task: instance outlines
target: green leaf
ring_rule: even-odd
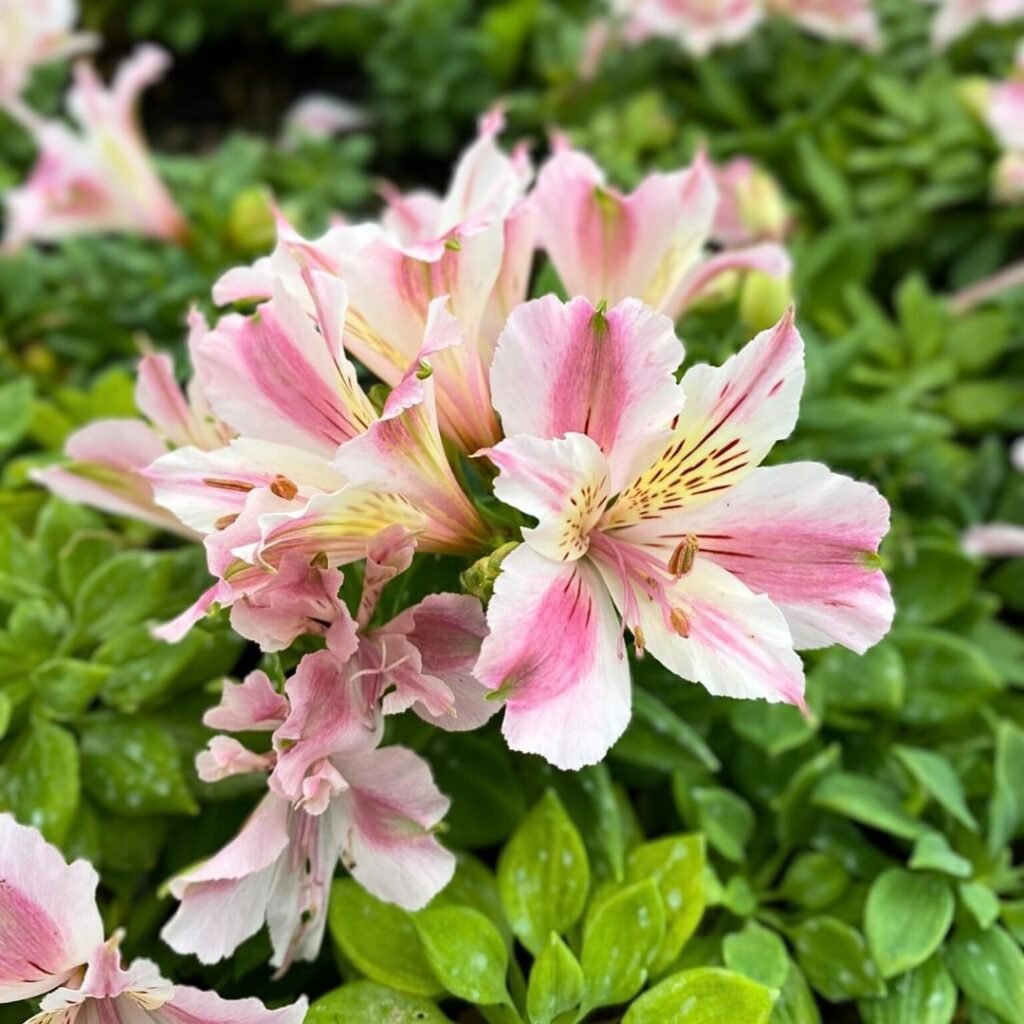
[[[626,1011],[621,1024],[734,1024],[767,1024],[772,1013],[773,995],[769,989],[733,972],[716,968],[697,968],[673,975],[642,995]]]
[[[498,886],[507,917],[514,933],[528,950],[536,955],[546,944],[550,933],[565,934],[583,913],[590,884],[588,859],[582,838],[555,793],[549,790],[529,813],[502,851],[498,863]]]
[[[102,565],[110,561],[117,553],[117,541],[113,534],[100,531],[78,532],[68,540],[61,551],[57,566],[59,586],[63,597],[69,601],[73,601],[87,578]]]
[[[849,885],[849,874],[831,855],[821,852],[805,852],[794,858],[781,883],[780,892],[785,898],[808,910],[822,910],[840,898]]]
[[[626,883],[634,883],[650,878],[657,884],[665,914],[665,936],[650,965],[651,972],[656,974],[668,967],[678,956],[685,944],[697,929],[706,907],[706,857],[703,837],[699,835],[678,835],[647,842],[629,852],[626,868]]]
[[[792,847],[807,839],[820,822],[820,815],[811,803],[810,798],[820,781],[836,770],[840,761],[840,748],[838,744],[833,744],[799,766],[777,803],[775,828],[780,844],[785,848]]]
[[[722,787],[694,787],[687,793],[695,811],[692,824],[704,834],[709,844],[726,859],[738,863],[743,860],[745,847],[753,834],[756,821],[750,805],[739,795]],[[678,794],[679,787],[677,783],[675,790]]]
[[[184,777],[181,756],[172,734],[160,723],[140,718],[120,717],[94,721],[83,727],[81,737],[83,787],[99,805],[117,814],[132,817],[163,813],[172,814],[196,814],[198,808]]]
[[[509,1002],[506,981],[508,966],[508,950],[500,933],[485,915],[469,907],[442,906],[425,910],[413,916],[413,921],[427,959],[436,977],[450,993],[471,1003],[487,1006]]]
[[[734,701],[729,709],[731,725],[738,735],[774,757],[796,748],[808,741],[816,732],[816,727],[794,706],[780,703],[770,704],[758,701]]]
[[[34,392],[33,380],[27,375],[0,386],[0,451],[5,453],[18,445],[27,431],[31,421]]]
[[[1024,795],[1021,791],[1021,781],[1024,777],[1024,731],[1010,721],[1004,719],[999,722],[996,729],[996,747],[994,771],[994,782],[989,807],[989,850],[995,852],[1007,844],[1016,834],[1024,818]]]
[[[973,869],[971,862],[953,851],[945,837],[941,833],[933,832],[920,837],[916,842],[908,866],[915,870],[934,870],[958,878],[967,878],[971,876]]]
[[[963,904],[981,929],[986,930],[998,919],[1000,911],[1000,904],[998,898],[990,887],[980,882],[961,882],[958,887],[959,896]]]
[[[893,981],[888,995],[880,999],[864,1000],[857,1004],[864,1024],[950,1024],[956,1011],[957,1001],[957,990],[940,956],[935,956],[914,970]]]
[[[771,989],[781,989],[790,970],[790,961],[785,944],[779,936],[753,921],[748,921],[742,931],[729,934],[723,939],[723,960],[729,969],[754,980]]]
[[[79,752],[73,736],[61,726],[35,719],[18,739],[0,766],[0,809],[10,810],[19,821],[37,827],[49,841],[59,845],[64,841],[79,804],[80,791],[79,774]]]
[[[954,979],[965,995],[1009,1024],[1017,1024],[1024,1019],[1024,953],[1001,927],[995,926],[983,931],[970,927],[958,929],[947,949],[947,962]]]
[[[717,757],[698,733],[663,702],[638,685],[634,690],[633,716],[627,730],[612,749],[611,754],[618,760],[643,767],[661,771],[669,768],[692,770],[695,764],[715,772],[720,766]]]
[[[328,925],[332,938],[345,958],[371,980],[408,994],[428,997],[441,994],[444,989],[432,971],[411,916],[399,907],[377,900],[352,879],[339,879],[332,884],[328,920]]]
[[[977,831],[978,825],[968,806],[960,780],[948,759],[933,751],[905,746],[895,746],[892,751],[922,787],[959,822],[972,831]]]
[[[828,810],[847,818],[905,839],[914,839],[928,831],[927,827],[904,810],[896,791],[879,780],[851,773],[838,772],[823,779],[815,789],[812,798],[814,806]]]
[[[874,959],[884,978],[890,978],[923,964],[940,946],[952,922],[955,904],[949,882],[937,876],[894,869],[879,875],[869,891],[865,908],[865,932]]]
[[[869,955],[866,942],[860,932],[834,917],[816,916],[807,919],[795,927],[792,934],[799,963],[811,984],[822,996],[831,1002],[841,1002],[857,998],[883,995],[887,991],[877,967]]]
[[[604,901],[589,915],[584,928],[581,962],[584,974],[583,1016],[594,1008],[627,1002],[642,988],[648,976],[648,968],[661,947],[665,933],[665,913],[657,885],[649,879],[622,889]]]
[[[451,881],[432,901],[431,906],[455,904],[469,906],[485,914],[504,936],[510,945],[513,935],[504,914],[495,877],[489,868],[470,854],[460,852],[457,856],[456,871]]]
[[[584,980],[581,966],[571,951],[557,935],[552,933],[531,968],[528,985],[526,1009],[531,1024],[552,1024],[560,1016],[579,1006],[583,993]]]
[[[329,992],[312,1003],[304,1019],[304,1024],[450,1024],[450,1020],[430,1000],[398,991],[370,981],[360,980],[348,984]]]
[[[91,704],[101,689],[110,672],[107,667],[73,659],[61,658],[46,662],[32,672],[32,683],[39,701],[53,717],[65,720],[72,720],[80,716]]]
[[[95,639],[101,639],[121,629],[142,621],[151,615],[164,597],[170,585],[173,567],[168,557],[150,552],[127,552],[115,556],[94,569],[82,583],[76,595],[75,614],[78,628]]]

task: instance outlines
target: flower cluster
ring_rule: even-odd
[[[214,858],[171,882],[181,906],[164,933],[173,947],[216,961],[267,922],[278,968],[316,955],[323,935],[326,887],[339,859],[374,894],[407,907],[420,907],[447,882],[454,865],[433,834],[447,807],[424,763],[406,749],[380,746],[383,717],[408,710],[445,729],[475,728],[501,709],[508,744],[570,770],[599,761],[627,727],[631,709],[627,643],[716,694],[803,704],[804,674],[796,649],[839,643],[861,652],[887,632],[894,610],[876,554],[889,509],[876,490],[808,462],[764,469],[769,449],[794,428],[804,379],[802,341],[790,313],[720,367],[695,366],[676,379],[684,353],[671,321],[736,270],[786,274],[783,216],[749,224],[740,201],[721,218],[716,172],[702,156],[690,168],[650,176],[630,195],[612,188],[595,162],[560,139],[535,180],[524,149],[508,154],[497,144],[503,118],[495,112],[460,161],[446,196],[388,191],[380,222],[338,225],[308,241],[281,218],[273,254],[225,275],[213,289],[218,304],[256,303],[254,313],[227,312],[212,326],[193,314],[189,339],[193,376],[186,393],[177,386],[167,357],[148,354],[140,367],[137,402],[147,420],[96,423],[70,439],[71,464],[41,473],[57,494],[175,528],[203,543],[214,583],[198,602],[159,632],[173,642],[213,608],[229,608],[234,629],[271,652],[302,636],[320,638],[279,692],[261,672],[226,688],[207,724],[227,732],[271,733],[264,751],[219,735],[198,761],[204,779],[245,771],[266,774],[268,792],[238,837]],[[399,587],[415,557],[439,554],[464,559],[466,594],[433,594],[389,619],[380,593]],[[572,298],[526,299],[539,244]],[[362,599],[347,606],[338,596],[345,573],[362,580]],[[386,386],[366,390],[357,363]],[[746,183],[743,167],[725,176]]]
[[[781,16],[820,37],[850,41],[872,50],[881,44],[878,22],[870,0],[612,0],[612,11],[625,20],[627,37],[635,41],[655,36],[673,39],[693,56],[704,56],[714,48],[736,43],[748,37],[768,15]]]
[[[119,947],[122,937],[118,932],[104,943],[104,930],[95,896],[99,876],[85,861],[70,863],[34,829],[17,823],[10,815],[0,815],[0,1005],[43,996],[39,1012],[26,1024],[72,1024],[77,1018],[123,1024],[146,1020],[161,1024],[301,1024],[306,1012],[305,999],[283,1009],[269,1010],[257,999],[226,1000],[214,993],[172,984],[163,978],[154,962],[140,958],[123,967]]]
[[[932,23],[932,38],[936,47],[945,48],[983,22],[1005,24],[1024,17],[1024,0],[937,0],[939,7]]]
[[[983,89],[983,115],[1002,152],[994,170],[993,193],[998,202],[1015,203],[1024,199],[1024,43],[1018,47],[1014,71],[1008,80]]]
[[[112,84],[106,88],[89,62],[77,62],[66,100],[67,112],[77,131],[64,121],[41,118],[19,97],[35,64],[72,54],[92,45],[91,37],[70,33],[76,14],[73,0],[45,0],[27,6],[23,0],[0,0],[0,37],[4,42],[0,60],[0,104],[32,135],[38,150],[37,161],[24,184],[4,195],[6,210],[5,247],[12,248],[30,240],[47,242],[75,234],[103,232],[140,233],[167,240],[181,239],[187,226],[155,169],[138,124],[137,109],[140,93],[163,75],[169,63],[168,53],[154,45],[143,45],[120,66]]]

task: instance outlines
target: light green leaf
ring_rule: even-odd
[[[978,825],[968,806],[960,780],[948,759],[932,751],[904,746],[895,746],[893,752],[922,787],[959,822],[972,831],[977,831]]]
[[[971,927],[959,928],[947,948],[947,962],[955,981],[966,996],[1008,1024],[1017,1024],[1024,1019],[1024,954],[1010,936],[1000,927],[995,926],[983,931]]]
[[[847,888],[850,880],[847,872],[830,854],[812,851],[803,853],[794,858],[780,885],[780,893],[787,899],[809,910],[822,910],[839,899]]]
[[[657,885],[649,879],[622,889],[600,904],[585,923],[581,960],[584,976],[584,996],[582,1002],[584,1011],[628,1001],[642,988],[648,976],[649,966],[661,947],[665,933],[665,913]]]
[[[806,920],[793,929],[793,937],[799,963],[812,986],[830,1002],[839,1002],[862,997],[885,995],[886,988],[877,967],[869,955],[867,945],[862,935],[844,922],[833,917],[817,916]]]
[[[733,972],[715,968],[697,968],[671,976],[637,999],[629,1008],[623,1018],[623,1024],[732,1024],[767,1024],[772,1013],[773,993],[769,989]]]
[[[987,929],[999,918],[1000,906],[999,899],[990,887],[980,882],[961,882],[957,888],[962,902],[982,930]]]
[[[504,939],[486,916],[470,907],[443,906],[427,909],[413,916],[413,922],[433,973],[450,993],[469,1002],[486,1006],[509,1002],[506,979],[508,967],[508,952]]]
[[[864,1024],[950,1024],[956,1011],[957,999],[956,988],[940,956],[935,956],[922,965],[890,983],[888,995],[880,999],[864,1000],[857,1004]]]
[[[583,913],[590,884],[589,864],[583,840],[555,793],[549,790],[529,813],[509,841],[499,857],[497,875],[499,892],[513,931],[527,949],[536,955],[546,944],[550,933],[565,934]]]
[[[879,875],[869,891],[865,908],[865,932],[874,959],[884,978],[891,978],[924,963],[940,946],[952,922],[955,903],[949,883],[938,876],[894,869]]]
[[[173,568],[171,561],[167,557],[151,552],[125,552],[114,557],[96,567],[81,584],[77,592],[75,604],[75,615],[78,628],[91,637],[101,639],[125,627],[142,621],[152,614],[169,589]]]
[[[756,981],[770,989],[780,989],[784,984],[790,969],[790,961],[785,944],[779,936],[753,921],[748,921],[742,930],[726,936],[723,942],[723,957],[726,967]]]
[[[487,866],[470,854],[461,853],[457,855],[456,871],[451,881],[431,902],[430,907],[445,905],[465,905],[479,911],[489,918],[510,944],[512,940],[512,933],[504,914],[495,876]]]
[[[676,835],[648,842],[629,852],[626,868],[626,882],[633,883],[649,878],[655,880],[660,893],[665,915],[665,937],[650,965],[651,972],[657,974],[673,962],[696,930],[704,913],[706,902],[706,858],[703,837],[699,835]]]
[[[21,441],[31,422],[34,388],[32,378],[28,376],[24,376],[0,386],[0,451],[5,452],[13,448]]]
[[[547,943],[535,961],[530,972],[527,994],[527,1013],[531,1024],[552,1024],[560,1016],[579,1006],[583,993],[584,980],[582,968],[576,958],[561,939],[552,932]]]
[[[110,561],[117,552],[117,542],[114,535],[107,532],[94,530],[75,534],[64,545],[57,563],[58,579],[61,593],[66,600],[73,601],[85,580],[100,566]]]
[[[922,836],[916,841],[908,866],[915,870],[934,870],[959,878],[969,878],[974,870],[971,862],[953,851],[943,834],[936,832],[932,832]]]
[[[689,797],[695,809],[695,820],[693,824],[705,835],[707,842],[725,858],[737,863],[743,860],[745,847],[754,832],[755,817],[750,805],[739,795],[722,787],[695,787],[689,791]]]
[[[311,1004],[303,1024],[450,1024],[450,1020],[430,1000],[398,991],[370,981],[358,980],[329,992]]]
[[[196,814],[198,808],[185,779],[181,756],[172,734],[156,721],[131,717],[118,717],[93,721],[82,728],[81,737],[83,787],[99,805],[117,814],[130,817],[162,813],[175,814]]]
[[[32,675],[32,683],[38,699],[52,717],[65,720],[74,720],[86,710],[98,694],[110,672],[108,667],[74,659],[58,658],[47,662],[35,669]]]
[[[63,842],[79,805],[80,790],[79,773],[79,752],[73,736],[62,727],[42,720],[34,720],[19,737],[0,767],[0,810],[10,810],[19,821],[37,827],[49,841],[58,844]]]
[[[924,824],[911,816],[902,806],[897,792],[886,784],[874,778],[845,772],[838,772],[823,779],[814,790],[812,801],[814,805],[861,823],[906,839],[915,839],[929,830]]]
[[[1022,791],[1021,781],[1024,777],[1024,731],[1009,720],[1003,719],[998,724],[996,731],[996,749],[994,771],[994,783],[989,806],[989,848],[993,853],[1006,845],[1016,834],[1024,818],[1024,795]]]

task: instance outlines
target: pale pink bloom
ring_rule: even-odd
[[[372,894],[411,909],[423,906],[451,879],[455,858],[437,842],[434,832],[450,803],[435,787],[428,765],[410,751],[394,747],[378,749],[383,727],[379,711],[367,698],[362,675],[327,649],[305,657],[285,686],[286,696],[277,695],[263,673],[252,673],[242,685],[226,684],[224,703],[205,717],[208,725],[242,731],[273,730],[272,752],[254,755],[236,742],[217,738],[197,762],[206,779],[219,779],[235,771],[268,771],[270,790],[236,838],[210,860],[172,880],[170,890],[182,902],[162,936],[176,951],[196,954],[205,964],[224,959],[266,923],[274,952],[272,964],[284,972],[295,959],[315,959],[322,945],[331,881],[339,859]]]
[[[998,202],[1008,204],[1015,204],[1024,201],[1024,152],[1006,152],[996,162],[993,172],[993,182],[992,189],[994,199]]]
[[[200,386],[193,379],[186,396],[175,379],[172,360],[166,354],[148,353],[140,362],[135,393],[136,404],[144,419],[99,420],[73,433],[66,443],[65,453],[71,461],[67,465],[38,470],[32,478],[68,501],[90,505],[111,513],[129,516],[195,539],[197,530],[155,503],[153,488],[145,474],[148,467],[173,447],[188,445],[204,449],[219,448],[231,435],[229,430],[213,416]],[[201,316],[193,312],[190,317],[189,349],[194,353],[196,341],[207,328]]]
[[[690,167],[670,174],[658,173],[650,175],[628,196],[607,185],[603,171],[587,156],[558,142],[555,153],[542,168],[531,199],[538,214],[540,239],[568,293],[611,304],[632,296],[676,318],[728,271],[756,269],[777,277],[787,274],[791,265],[784,249],[770,242],[708,255],[706,248],[713,231],[719,199],[711,168],[702,156]]]
[[[351,353],[388,385],[397,385],[420,352],[432,302],[446,294],[466,343],[437,354],[433,362],[439,419],[444,433],[467,454],[500,437],[489,397],[487,374],[495,340],[509,311],[526,296],[534,242],[533,217],[523,198],[530,176],[529,164],[521,150],[510,158],[496,144],[504,120],[495,112],[482,120],[479,137],[460,159],[445,198],[419,191],[405,197],[388,190],[389,208],[379,224],[341,225],[311,243],[280,222],[276,252],[252,267],[229,271],[214,287],[214,297],[220,304],[272,295],[274,279],[301,297],[300,267],[304,265],[341,276],[346,283],[350,305],[344,340]]]
[[[34,829],[17,823],[13,817],[5,813],[0,816],[0,1003],[14,1002],[38,996],[68,982],[103,941],[103,925],[94,899],[99,877],[91,866],[81,859],[68,866],[61,854]]]
[[[580,297],[565,305],[550,296],[517,309],[500,339],[492,372],[493,395],[508,438],[488,453],[499,470],[495,495],[538,520],[504,562],[488,610],[489,632],[475,674],[505,698],[504,734],[514,749],[541,754],[563,769],[598,761],[626,727],[630,715],[629,676],[620,630],[630,628],[638,650],[647,650],[672,671],[719,695],[803,704],[804,675],[796,649],[838,642],[860,652],[885,635],[894,613],[888,587],[874,555],[888,524],[888,505],[872,487],[834,474],[815,462],[757,469],[773,445],[793,430],[804,379],[802,342],[789,315],[718,368],[695,366],[675,383],[682,350],[669,320],[632,298],[604,313]]]
[[[71,235],[102,232],[140,233],[163,239],[179,239],[187,227],[156,171],[138,124],[137,109],[140,92],[161,76],[170,62],[166,52],[155,46],[143,45],[120,67],[110,88],[103,86],[91,64],[76,64],[74,83],[68,94],[67,109],[79,129],[77,133],[61,122],[29,120],[41,154],[24,185],[7,193],[7,246],[15,246],[27,240],[51,241]]]
[[[285,148],[293,148],[303,140],[323,140],[365,127],[368,123],[367,115],[358,107],[339,98],[324,94],[312,93],[298,99],[285,114],[281,134],[281,145]]]
[[[0,53],[0,104],[17,101],[27,84],[35,66],[77,55],[96,46],[96,37],[91,34],[73,32],[78,12],[75,0],[0,0],[0,39],[3,43]]]
[[[781,188],[772,175],[746,157],[736,157],[724,164],[711,167],[718,194],[718,202],[711,231],[711,239],[722,246],[736,248],[764,241],[784,241],[793,223]]]
[[[304,998],[289,1006],[270,1011],[258,999],[227,1000],[212,992],[206,992],[190,987],[173,985],[161,976],[156,964],[146,959],[136,959],[126,969],[122,966],[119,948],[119,936],[115,937],[94,950],[79,986],[60,988],[42,999],[40,1012],[30,1019],[26,1024],[73,1024],[80,1014],[84,1021],[102,1021],[106,1024],[137,1024],[140,1020],[156,1024],[302,1024],[308,1006]]]
[[[97,873],[84,860],[68,865],[58,850],[46,842],[36,830],[17,823],[10,815],[0,815],[0,1003],[15,1002],[47,993],[29,1024],[72,1024],[81,1013],[84,1021],[102,1021],[106,1024],[135,1024],[143,1020],[158,1024],[301,1024],[306,1010],[305,998],[286,1008],[269,1012],[257,999],[227,1001],[212,993],[172,984],[161,977],[154,963],[140,958],[123,969],[119,950],[120,934],[104,943],[102,921],[96,903]]]
[[[878,19],[873,7],[873,0],[766,0],[767,10],[771,13],[785,17],[811,33],[824,38],[849,41],[870,50],[878,49],[881,44],[881,37]]]
[[[989,22],[997,24],[1004,24],[1024,17],[1024,0],[939,0],[940,5],[932,24],[932,41],[937,48],[944,48],[969,31],[980,22]]]
[[[612,0],[612,10],[626,20],[627,36],[637,41],[654,36],[666,38],[678,42],[686,51],[695,56],[703,56],[716,47],[735,43],[749,36],[763,18],[763,0]]]

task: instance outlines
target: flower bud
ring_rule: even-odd
[[[788,277],[773,277],[761,271],[754,270],[747,273],[741,287],[739,305],[739,314],[742,321],[747,327],[755,331],[765,330],[778,322],[792,303],[792,293],[791,282]]]
[[[518,546],[518,542],[510,542],[498,548],[489,554],[479,559],[460,575],[461,588],[467,593],[478,598],[485,604],[489,601],[493,591],[494,584],[501,572],[501,562]]]

